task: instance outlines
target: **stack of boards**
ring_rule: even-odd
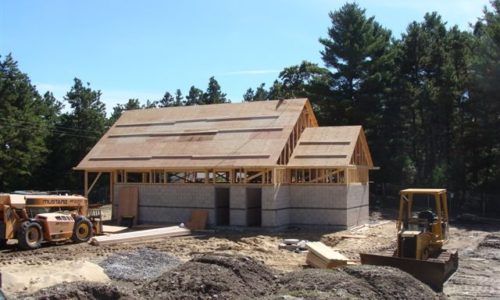
[[[344,266],[348,264],[348,258],[338,252],[335,251],[321,242],[310,242],[305,245],[309,251],[306,258],[306,263],[311,266],[316,268],[329,269],[337,267]]]
[[[120,243],[127,242],[138,242],[147,240],[151,240],[161,238],[166,238],[189,235],[191,232],[190,230],[179,226],[173,226],[169,227],[166,227],[154,229],[135,231],[128,232],[122,233],[118,233],[105,236],[97,236],[92,238],[89,243],[96,246],[100,245]]]

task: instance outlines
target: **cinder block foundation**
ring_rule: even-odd
[[[227,216],[229,226],[246,227],[252,225],[267,228],[280,228],[288,226],[323,226],[339,228],[347,228],[368,222],[369,209],[368,205],[369,197],[369,184],[331,185],[282,185],[278,186],[232,185],[180,184],[160,185],[138,184],[139,190],[139,207],[138,224],[166,224],[186,222],[190,219],[192,211],[196,209],[204,209],[209,211],[208,226],[216,226],[221,219],[220,214],[230,214]],[[222,195],[216,189],[228,189],[229,197],[229,206],[226,210],[218,208],[217,194]],[[117,184],[114,190],[114,212],[119,204],[119,191],[121,187],[127,185]]]

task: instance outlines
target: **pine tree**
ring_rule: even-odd
[[[214,77],[210,77],[207,89],[205,93],[203,94],[202,103],[205,104],[214,104],[230,102],[226,99],[226,94],[221,92],[221,88],[219,84],[215,78]]]
[[[500,103],[499,99],[500,91],[500,1],[496,0],[491,2],[493,11],[485,10],[484,15],[475,26],[474,33],[476,40],[472,65],[471,88],[465,106],[469,122],[464,134],[465,142],[469,147],[465,158],[468,177],[468,185],[482,197],[485,192],[494,195],[498,195],[500,184],[500,135],[497,130],[500,126]]]
[[[26,184],[37,167],[43,163],[47,152],[46,139],[50,133],[52,105],[49,95],[45,98],[41,98],[36,89],[31,83],[29,77],[20,71],[16,62],[9,53],[0,64],[0,163],[0,191],[6,191],[18,188],[27,188]]]
[[[184,99],[182,93],[180,89],[177,89],[175,95],[175,101],[174,106],[180,106],[184,105]]]
[[[186,97],[186,101],[185,105],[189,106],[190,105],[197,105],[202,104],[203,98],[203,91],[199,89],[192,85]]]
[[[329,78],[321,80],[316,86],[316,94],[318,99],[315,103],[318,111],[318,115],[321,125],[362,125],[365,131],[375,164],[386,165],[388,158],[386,150],[387,142],[383,129],[386,124],[383,123],[392,121],[384,117],[384,110],[393,92],[391,88],[395,81],[394,66],[395,49],[391,41],[391,32],[383,27],[371,17],[366,17],[365,10],[360,8],[357,4],[345,4],[342,8],[329,14],[331,21],[331,26],[328,30],[328,37],[319,39],[324,48],[321,53],[323,61],[330,71]],[[379,181],[386,182],[390,172],[382,171],[375,175]]]
[[[168,107],[175,106],[175,100],[173,96],[167,91],[164,95],[162,99],[158,101],[158,107]]]
[[[328,68],[332,69],[330,85],[332,92],[329,104],[332,118],[329,123],[338,125],[345,124],[361,124],[368,128],[372,128],[378,120],[383,105],[380,97],[390,81],[390,66],[392,59],[390,38],[391,32],[385,29],[375,21],[373,17],[367,18],[365,14],[365,10],[360,8],[357,4],[345,4],[340,10],[329,13],[333,25],[328,30],[328,38],[321,38],[320,42],[325,48],[321,52],[322,58]]]
[[[59,132],[53,139],[53,149],[50,162],[56,175],[52,178],[53,182],[50,184],[54,188],[60,188],[77,190],[81,191],[83,180],[81,172],[75,172],[71,169],[76,166],[92,148],[102,136],[106,128],[107,121],[106,117],[105,104],[100,100],[101,92],[91,89],[90,84],[84,85],[80,79],[74,78],[74,84],[64,98],[70,105],[70,111],[62,115],[60,125],[64,130]]]
[[[123,111],[136,109],[140,109],[141,107],[139,100],[135,98],[134,98],[127,100],[127,103],[123,104],[117,104],[114,108],[113,106],[113,111],[108,121],[108,126],[112,126],[119,118],[121,115]]]

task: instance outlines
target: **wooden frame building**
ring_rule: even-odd
[[[85,194],[90,191],[103,172],[109,173],[114,216],[133,215],[137,223],[178,223],[188,221],[194,209],[208,210],[208,224],[218,226],[247,226],[280,227],[291,225],[324,225],[345,228],[366,222],[368,218],[368,171],[374,167],[363,130],[360,126],[319,127],[308,99],[283,100],[150,109],[126,111],[101,139],[75,169],[85,171]],[[96,175],[91,183],[88,179],[91,173]]]

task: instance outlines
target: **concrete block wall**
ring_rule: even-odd
[[[353,184],[348,186],[336,185],[296,185],[262,186],[262,227],[275,228],[291,225],[322,225],[342,228],[351,227],[368,222],[369,209],[368,205],[369,197],[369,191],[368,184]],[[215,188],[224,186],[204,185],[139,185],[139,223],[180,223],[189,220],[194,209],[205,209],[209,211],[208,225],[215,225]],[[246,188],[256,186],[228,185],[230,192],[230,226],[247,226],[246,195]],[[114,212],[118,206],[119,200],[119,188],[124,185],[116,184],[114,191]]]
[[[230,226],[247,226],[246,202],[246,186],[235,185],[230,187]]]
[[[138,223],[178,223],[190,221],[192,211],[196,209],[204,209],[209,211],[208,222],[209,226],[215,224],[215,198],[214,187],[211,185],[200,185],[195,186],[189,185],[137,185],[139,188],[139,210]],[[118,207],[119,197],[119,192],[121,185],[117,184],[114,191],[115,197],[115,206]]]
[[[305,225],[327,225],[342,228],[346,228],[365,223],[368,221],[369,213],[368,200],[369,202],[369,193],[368,184],[353,184],[349,185],[290,185],[290,224]]]
[[[262,227],[280,227],[288,225],[290,222],[290,191],[289,186],[285,185],[278,186],[262,186]]]
[[[346,222],[348,227],[350,227],[363,224],[368,222],[369,218],[369,185],[367,184],[355,183],[357,184],[352,184],[347,187],[347,203],[348,205],[347,218]]]
[[[347,205],[346,200],[346,194],[347,190],[346,186],[338,185],[290,185],[290,223],[298,225],[322,225],[333,226],[341,228],[346,227],[346,223],[347,219],[346,212]]]

